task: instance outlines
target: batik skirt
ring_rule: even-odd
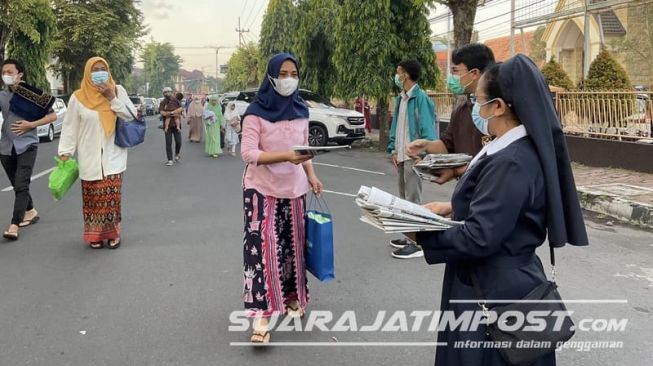
[[[121,200],[122,174],[106,176],[105,179],[96,181],[81,181],[82,190],[84,227],[84,241],[88,243],[94,243],[106,240],[115,240],[120,238],[121,228]]]
[[[282,315],[287,312],[286,306],[295,301],[303,310],[310,300],[306,277],[305,256],[306,243],[304,218],[305,204],[305,196],[292,199],[281,199],[264,195],[253,189],[244,189],[244,219],[245,223],[244,238],[244,276],[243,300],[248,317],[270,317],[276,314]]]

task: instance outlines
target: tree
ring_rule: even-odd
[[[133,0],[97,0],[93,1],[79,0],[52,0],[57,22],[58,33],[55,37],[53,54],[58,60],[55,69],[63,78],[66,91],[70,92],[78,87],[83,75],[85,62],[92,56],[101,56],[106,59],[110,66],[113,77],[119,82],[123,82],[131,72],[134,60],[134,50],[138,49],[139,45],[138,39],[145,34],[143,23],[143,16],[140,10],[135,7]]]
[[[543,39],[544,31],[545,33],[546,28],[545,26],[541,26],[536,29],[530,42],[530,48],[529,57],[537,64],[545,60],[546,56],[546,43]]]
[[[55,31],[56,25],[54,16],[48,0],[0,1],[0,12],[4,16],[0,18],[0,63],[5,59],[5,52],[10,57],[21,61],[26,66],[26,81],[44,90],[49,91],[51,86],[47,80],[45,67],[48,61],[52,35]]]
[[[549,84],[550,85],[560,87],[566,90],[570,90],[574,88],[573,82],[571,80],[568,75],[563,69],[560,64],[556,62],[553,56],[541,69],[542,73]]]
[[[180,69],[182,58],[174,53],[174,47],[169,43],[160,43],[152,41],[144,46],[140,54],[140,60],[143,64],[144,69],[143,72],[145,82],[149,84],[149,94],[156,93],[158,95],[165,86],[171,86]]]
[[[302,15],[298,21],[298,29],[292,49],[296,51],[296,55],[301,65],[301,87],[312,90],[329,99],[333,94],[333,90],[336,80],[336,70],[333,61],[333,54],[335,50],[335,38],[333,30],[335,28],[338,11],[338,4],[336,0],[302,0],[298,6],[298,13]]]
[[[263,19],[261,27],[259,45],[258,49],[261,65],[266,65],[271,56],[277,53],[284,52],[294,53],[294,41],[298,26],[298,19],[297,8],[292,0],[270,0]],[[265,66],[259,70],[259,79],[265,72]],[[322,19],[313,19],[316,23]]]
[[[583,89],[620,89],[629,90],[632,86],[625,70],[611,55],[604,47],[595,59],[591,64],[587,76],[582,85]]]
[[[479,0],[436,0],[436,2],[447,6],[450,10],[453,16],[454,34],[454,46],[457,48],[469,43],[472,36],[476,12]]]
[[[223,91],[240,90],[248,88],[258,87],[260,83],[259,74],[259,62],[260,58],[259,51],[255,43],[250,42],[239,48],[233,53],[227,64],[227,71],[223,86]]]

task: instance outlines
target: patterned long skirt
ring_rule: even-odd
[[[88,243],[93,243],[108,240],[114,240],[120,238],[121,230],[121,202],[122,174],[106,176],[104,180],[92,181],[82,181],[83,214],[84,220],[84,241]]]
[[[275,314],[285,314],[287,305],[296,301],[303,310],[310,300],[307,283],[305,261],[305,250],[306,246],[304,216],[305,206],[305,197],[290,199],[280,199],[263,195],[254,189],[245,189],[244,194],[244,219],[245,223],[244,238],[244,277],[243,302],[248,317],[270,317]]]

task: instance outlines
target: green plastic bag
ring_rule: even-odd
[[[49,176],[48,187],[56,201],[61,200],[70,189],[79,176],[78,162],[70,157],[67,161],[63,161],[57,157],[54,158],[57,164],[56,168]]]

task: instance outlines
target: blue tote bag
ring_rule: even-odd
[[[319,280],[325,282],[335,279],[333,228],[333,221],[332,216],[323,198],[311,194],[305,215],[305,222],[307,243],[306,248],[306,266],[309,272],[313,274]]]
[[[146,125],[145,120],[137,118],[131,111],[131,109],[127,108],[133,119],[132,121],[126,121],[118,117],[116,122],[115,137],[115,145],[124,148],[131,148],[144,142],[146,130]]]

